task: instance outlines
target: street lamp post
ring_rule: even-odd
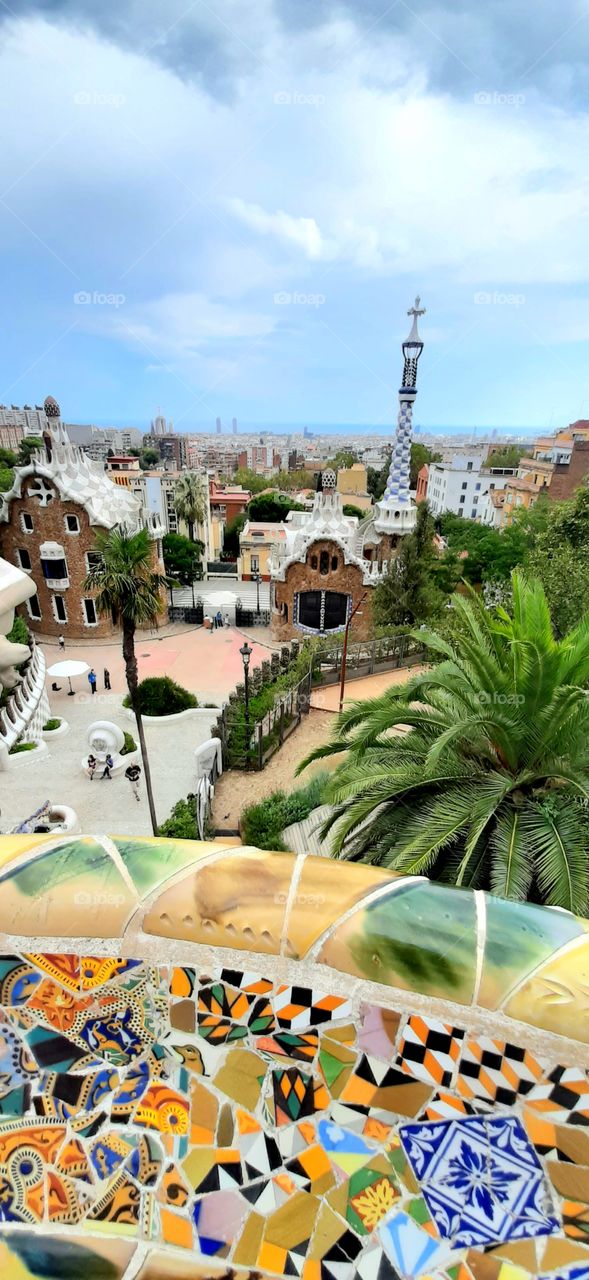
[[[260,611],[260,589],[261,575],[258,570],[253,576],[256,583],[257,593],[257,607],[256,612],[259,617]]]
[[[339,712],[341,713],[343,707],[345,684],[346,674],[347,652],[349,629],[352,621],[366,597],[366,591],[350,614],[345,627],[342,657],[340,687]]]
[[[245,725],[246,747],[246,769],[249,769],[249,741],[250,735],[249,712],[249,666],[251,657],[253,650],[248,644],[246,640],[239,650],[242,658],[244,673],[245,701]]]

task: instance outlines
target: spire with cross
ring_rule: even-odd
[[[404,362],[402,386],[399,391],[399,408],[396,433],[392,453],[390,468],[383,499],[379,505],[377,524],[390,524],[391,517],[395,512],[408,532],[412,526],[414,513],[409,494],[410,476],[410,457],[412,438],[412,416],[413,402],[416,396],[417,366],[424,345],[419,335],[417,324],[419,317],[425,314],[425,308],[421,307],[421,299],[418,295],[413,306],[409,308],[407,314],[412,318],[412,326],[408,337],[402,344]]]

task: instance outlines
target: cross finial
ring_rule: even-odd
[[[426,310],[425,308],[420,308],[420,304],[421,300],[420,295],[416,295],[414,306],[408,310],[407,314],[416,318],[425,314]]]

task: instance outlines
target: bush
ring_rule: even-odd
[[[13,643],[18,644],[28,645],[29,641],[29,630],[23,618],[16,614],[11,630],[8,633],[6,639]]]
[[[185,800],[178,801],[174,807],[169,818],[158,828],[158,835],[181,839],[188,839],[195,840],[199,839],[196,817],[196,797],[192,794]]]
[[[191,693],[183,688],[169,677],[149,677],[139,683],[137,694],[139,709],[142,715],[158,717],[175,714],[191,708],[199,707],[197,698]],[[130,694],[123,701],[124,706],[131,707]]]
[[[34,750],[37,748],[37,744],[33,742],[20,742],[13,745],[9,752],[10,755]]]
[[[50,718],[43,726],[43,731],[53,731],[59,728],[62,722],[60,718]]]
[[[120,751],[120,755],[123,756],[133,753],[137,750],[137,746],[131,733],[124,731],[124,744]]]
[[[296,790],[287,795],[282,791],[275,792],[258,803],[246,807],[242,812],[240,822],[240,831],[245,844],[268,850],[282,851],[287,850],[281,835],[283,830],[293,823],[303,821],[316,808],[321,805],[326,780],[329,775],[324,772],[316,775],[305,787]]]

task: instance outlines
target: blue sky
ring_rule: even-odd
[[[0,99],[3,110],[0,216],[4,311],[0,352],[0,401],[21,404],[55,394],[67,420],[146,425],[158,406],[182,429],[223,421],[386,424],[394,420],[407,308],[418,291],[426,307],[417,418],[423,424],[556,426],[589,413],[589,234],[588,104],[589,10],[584,0],[541,0],[516,8],[510,1],[401,0],[215,0],[100,0],[21,0],[17,17],[1,7]]]

